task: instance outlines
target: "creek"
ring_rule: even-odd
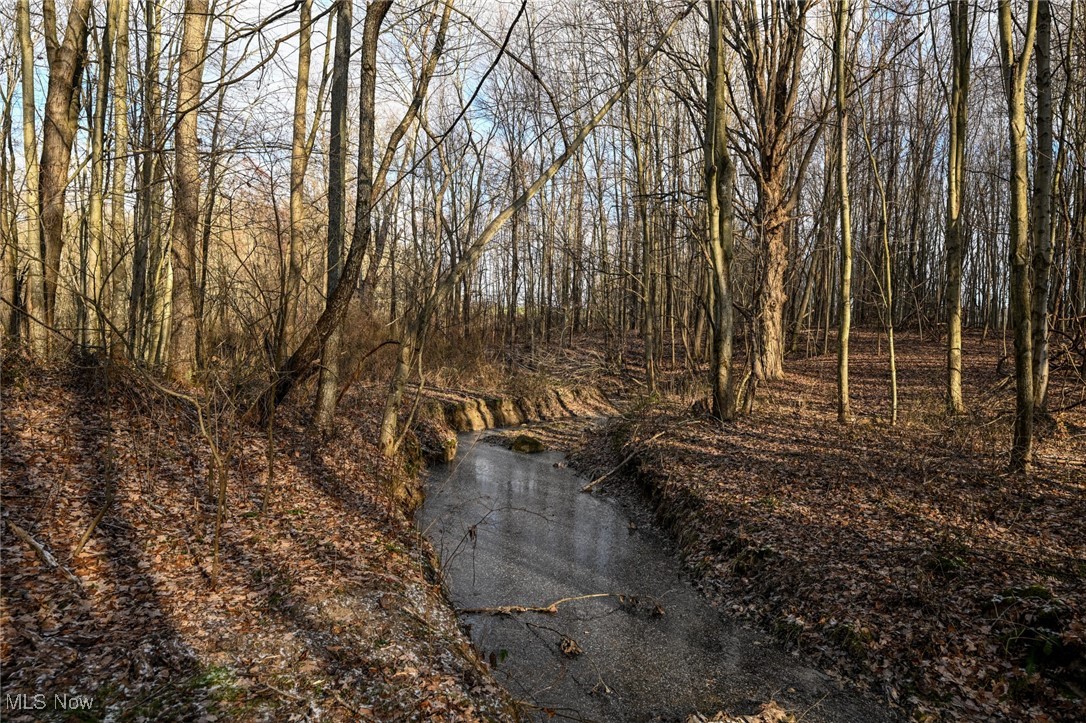
[[[599,721],[685,721],[692,713],[751,713],[770,699],[805,721],[875,721],[895,719],[888,711],[831,676],[804,664],[800,658],[779,648],[770,638],[718,613],[684,573],[672,543],[653,524],[642,500],[634,495],[603,496],[580,493],[585,480],[566,468],[562,453],[526,455],[480,441],[481,433],[462,434],[456,459],[432,469],[418,523],[439,554],[450,595],[458,610],[511,606],[544,607],[562,599],[556,614],[522,612],[506,615],[460,612],[476,647],[496,666],[495,675],[513,696],[531,705],[534,717]]]

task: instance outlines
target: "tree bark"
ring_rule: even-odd
[[[1029,275],[1029,197],[1028,144],[1025,112],[1026,100],[1026,80],[1035,38],[1039,0],[1029,0],[1025,37],[1020,53],[1016,54],[1014,43],[1014,27],[1009,0],[1000,0],[998,10],[1000,44],[999,51],[1007,102],[1011,168],[1010,189],[1010,319],[1013,327],[1015,355],[1016,407],[1010,458],[1012,471],[1024,471],[1031,462],[1034,403],[1031,320],[1031,289]]]
[[[43,319],[47,328],[54,329],[56,321],[56,300],[60,260],[64,242],[65,199],[72,146],[76,133],[79,107],[79,93],[89,27],[90,0],[72,0],[63,43],[55,50],[49,72],[39,173],[42,275],[43,279]],[[50,346],[46,335],[46,349]]]
[[[732,198],[735,170],[729,154],[726,121],[725,62],[721,46],[723,28],[720,0],[708,0],[709,36],[705,144],[704,142],[705,188],[707,204],[707,255],[709,263],[711,297],[708,304],[712,337],[710,377],[713,397],[712,413],[719,421],[730,421],[734,416],[736,407],[732,382],[732,360],[734,327],[731,268],[734,246],[734,211]]]
[[[1045,409],[1047,395],[1049,358],[1048,345],[1049,307],[1053,253],[1052,203],[1053,189],[1053,121],[1052,96],[1051,37],[1052,18],[1050,2],[1039,2],[1037,11],[1036,48],[1036,88],[1037,92],[1036,145],[1034,159],[1033,190],[1031,207],[1033,242],[1033,284],[1031,300],[1032,367],[1034,405],[1036,409]]]
[[[852,420],[849,395],[849,340],[851,317],[852,251],[850,200],[848,184],[848,132],[846,58],[846,43],[849,21],[849,9],[848,0],[841,0],[836,4],[834,46],[836,110],[838,122],[838,186],[840,209],[841,238],[840,277],[837,377],[838,387],[838,421],[845,424]]]
[[[109,7],[110,21],[114,34],[114,57],[112,94],[113,100],[113,162],[110,200],[111,292],[107,312],[115,325],[123,326],[114,313],[114,307],[123,297],[125,282],[123,256],[125,247],[126,227],[125,194],[128,146],[129,142],[128,107],[129,17],[129,0],[111,0]],[[115,353],[121,342],[111,337],[111,353]]]
[[[949,101],[949,132],[946,233],[947,314],[947,384],[946,399],[947,411],[952,414],[959,414],[965,411],[962,393],[962,318],[961,297],[964,244],[962,221],[962,204],[964,196],[965,166],[965,153],[967,144],[968,92],[972,47],[970,5],[965,2],[950,2],[949,7],[952,56],[952,83]]]
[[[332,77],[328,180],[328,218],[326,264],[326,285],[329,303],[340,281],[342,256],[344,251],[346,215],[346,152],[348,76],[351,52],[350,47],[353,11],[353,0],[338,0],[337,25]],[[324,434],[331,432],[338,393],[342,325],[339,321],[321,345],[321,365],[319,374],[315,415],[317,428]],[[372,127],[372,119],[365,116],[366,106],[362,105],[363,116],[360,122],[360,143],[367,123]],[[372,143],[367,155],[372,171]],[[363,63],[363,84],[368,69]],[[359,171],[360,184],[358,193],[361,198],[361,167]],[[359,103],[367,103],[364,91]],[[363,159],[363,148],[360,144],[359,159]],[[356,217],[356,224],[368,221]],[[367,10],[367,28],[370,15]]]
[[[42,257],[40,246],[41,234],[39,195],[39,170],[37,152],[34,49],[29,26],[29,0],[18,0],[16,11],[17,32],[19,39],[22,67],[22,94],[23,148],[26,173],[26,238],[19,253],[20,257],[30,259],[27,267],[28,289],[25,294],[30,346],[33,354],[40,358],[47,354],[47,329],[37,320],[44,308],[44,289]]]
[[[175,128],[175,156],[171,242],[174,279],[172,291],[169,374],[176,381],[188,381],[195,369],[203,366],[201,319],[195,314],[198,308],[197,259],[196,246],[199,233],[201,179],[200,175],[197,130],[205,51],[205,37],[208,14],[208,0],[185,0],[179,65]]]

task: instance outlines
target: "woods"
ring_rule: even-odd
[[[31,409],[47,387],[113,409],[99,431],[111,440],[114,414],[165,414],[188,426],[181,455],[213,526],[215,566],[248,497],[261,498],[260,517],[293,508],[277,479],[316,480],[321,455],[350,456],[364,428],[368,495],[409,520],[433,434],[443,433],[446,395],[534,400],[542,387],[590,383],[607,389],[620,414],[710,424],[718,444],[738,445],[739,430],[794,412],[797,427],[838,423],[841,445],[910,446],[916,437],[976,436],[963,453],[999,457],[984,479],[1023,490],[1031,479],[1081,478],[1086,379],[1086,18],[1080,0],[925,1],[913,0],[537,0],[300,0],[265,5],[241,0],[15,0],[0,6],[0,181],[0,327],[5,383]],[[126,452],[109,450],[94,470],[104,480],[78,549],[110,525]],[[120,411],[108,392],[84,397],[87,370],[143,399]],[[37,453],[10,443],[5,478],[34,486],[25,462]],[[800,482],[786,454],[778,475]],[[304,464],[288,445],[306,437]],[[682,435],[713,445],[698,426]],[[239,471],[259,457],[261,473]]]
[[[727,368],[728,303],[739,313],[751,399],[760,381],[784,377],[786,350],[823,346],[837,330],[841,419],[846,422],[849,322],[946,334],[947,408],[961,413],[961,328],[1014,331],[1019,417],[1013,442],[1015,466],[1028,460],[1030,405],[1045,409],[1053,332],[1056,363],[1072,363],[1082,336],[1084,285],[1081,197],[1081,14],[1074,3],[984,7],[958,2],[917,12],[803,3],[727,3],[706,42],[704,8],[681,4],[610,8],[601,27],[523,6],[481,21],[471,7],[440,3],[406,15],[410,40],[372,27],[369,46],[348,2],[314,8],[310,2],[239,22],[225,6],[111,3],[102,13],[85,3],[63,9],[63,39],[21,1],[14,10],[10,78],[20,77],[22,131],[7,142],[7,343],[44,358],[72,348],[101,349],[185,380],[259,359],[277,392],[260,394],[263,415],[319,363],[317,426],[329,431],[335,402],[360,352],[344,349],[341,327],[347,318],[364,320],[370,349],[386,339],[401,345],[393,390],[417,373],[437,307],[458,310],[440,322],[455,337],[498,343],[561,343],[584,331],[605,330],[609,355],[622,365],[629,334],[643,336],[647,379],[681,347],[689,371],[714,357],[713,369]],[[293,116],[289,138],[245,100],[253,92]],[[347,67],[356,46],[389,59],[381,72]],[[702,144],[724,173],[701,171],[686,149]],[[474,65],[445,53],[449,41],[479,47]],[[722,419],[735,414],[735,374],[717,402]],[[368,83],[376,88],[373,142],[366,128]],[[35,73],[34,45],[51,49],[45,73]],[[999,43],[975,43],[978,27],[999,28]],[[999,91],[1009,136],[992,125]],[[587,62],[563,65],[556,54],[575,49]],[[732,193],[727,178],[732,153],[739,160]],[[319,78],[310,74],[314,54],[325,58]],[[142,61],[130,67],[132,34]],[[726,231],[729,204],[735,207],[734,232]],[[945,106],[931,100],[936,88],[946,89]],[[665,81],[672,103],[653,88]]]

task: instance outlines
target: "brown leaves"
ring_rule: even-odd
[[[584,653],[583,649],[579,645],[576,640],[566,636],[563,636],[560,641],[559,645],[559,649],[562,654],[568,657],[576,657]]]
[[[610,462],[593,460],[594,469],[606,470],[629,451],[637,451],[635,472],[648,481],[662,515],[680,534],[687,565],[702,577],[723,607],[759,621],[783,640],[817,654],[823,662],[871,682],[879,692],[923,716],[931,713],[953,717],[1076,720],[1081,706],[1083,646],[1086,605],[1086,478],[1074,473],[1086,459],[1084,448],[1072,452],[1059,434],[1038,442],[1038,470],[1026,481],[1004,475],[1009,418],[998,403],[976,408],[972,417],[947,418],[941,413],[944,347],[905,336],[898,357],[902,380],[902,421],[894,429],[879,422],[843,427],[835,422],[833,365],[825,358],[790,361],[788,378],[763,389],[758,414],[724,426],[706,423],[688,424],[687,405],[661,406],[626,425],[626,433],[608,441],[590,440],[589,449],[615,449],[632,437],[638,440]],[[852,371],[854,411],[871,414],[885,405],[885,359],[876,356],[871,335],[854,342]],[[1000,346],[967,338],[967,397],[986,398]],[[1076,466],[1046,465],[1043,459],[1075,457]],[[1074,424],[1086,428],[1086,410],[1078,412]]]
[[[128,387],[96,398],[81,392],[76,379],[63,372],[33,374],[21,391],[6,391],[0,430],[3,512],[84,582],[84,593],[47,566],[5,523],[2,527],[4,558],[0,620],[5,691],[25,692],[45,681],[51,688],[94,694],[110,714],[178,719],[258,717],[281,720],[304,709],[320,710],[326,720],[433,718],[450,721],[499,716],[505,704],[495,688],[466,658],[448,653],[464,640],[452,616],[417,566],[419,538],[385,494],[391,469],[373,449],[380,400],[355,395],[344,401],[340,434],[326,445],[308,436],[306,414],[288,407],[280,416],[276,478],[270,514],[261,515],[266,439],[261,430],[235,429],[222,547],[222,570],[215,590],[208,588],[215,507],[206,483],[208,451],[191,418],[174,403]],[[70,556],[79,536],[102,505],[104,481],[101,455],[107,435],[115,469],[116,498],[79,557]]]

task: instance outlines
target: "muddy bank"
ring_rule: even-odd
[[[608,416],[616,413],[615,407],[598,388],[591,386],[554,387],[530,394],[515,396],[479,396],[453,391],[430,391],[418,407],[415,426],[421,458],[431,464],[451,461],[455,457],[457,449],[457,433],[469,432],[578,418]]]

